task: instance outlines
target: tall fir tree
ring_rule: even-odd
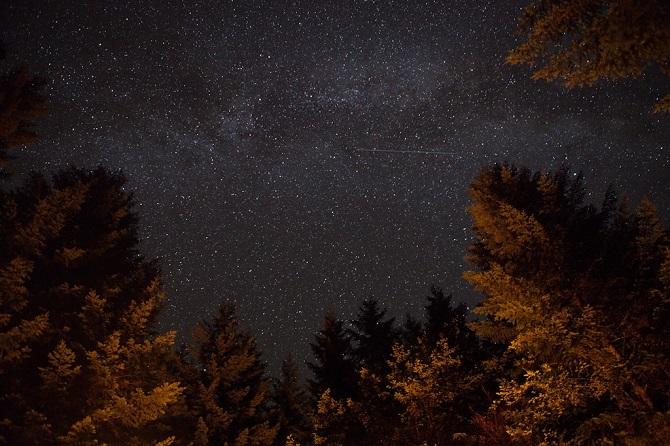
[[[173,334],[153,335],[151,328],[164,298],[157,268],[137,253],[136,217],[132,210],[133,199],[124,189],[124,177],[101,169],[91,171],[71,169],[56,176],[51,184],[41,176],[34,176],[21,188],[13,192],[0,192],[0,390],[0,444],[44,445],[135,444],[171,440],[160,421],[166,411],[178,399],[182,389],[167,372],[164,359],[171,355]]]
[[[344,328],[343,322],[331,313],[325,315],[323,327],[315,338],[315,342],[310,345],[315,358],[315,363],[307,363],[314,377],[308,381],[310,392],[315,401],[319,400],[323,392],[329,389],[333,398],[338,399],[347,398],[356,395],[356,371],[353,359],[351,342]]]
[[[481,335],[502,343],[514,358],[517,372],[503,379],[493,410],[504,418],[507,432],[516,443],[583,444],[618,442],[625,444],[654,444],[667,436],[670,424],[667,413],[670,394],[670,362],[668,310],[670,304],[665,283],[669,239],[667,230],[660,222],[652,206],[645,202],[633,214],[621,206],[617,212],[615,196],[609,191],[601,209],[583,203],[582,179],[563,169],[554,174],[544,172],[532,173],[507,165],[497,165],[482,171],[471,187],[472,205],[476,241],[471,251],[471,260],[479,268],[466,274],[466,279],[484,293],[485,298],[475,311],[485,319],[472,324]]]
[[[358,315],[352,322],[352,328],[346,331],[353,342],[352,357],[355,362],[356,369],[365,368],[371,372],[383,376],[388,370],[388,365],[393,345],[398,341],[398,334],[395,326],[395,317],[386,318],[386,309],[380,308],[378,302],[372,298],[364,301],[359,308]]]
[[[290,354],[282,363],[280,378],[274,382],[272,394],[272,414],[279,427],[278,433],[275,442],[275,446],[284,446],[289,436],[296,442],[300,444],[307,444],[311,437],[310,399],[299,380],[298,367]]]
[[[265,368],[253,337],[241,330],[232,304],[222,304],[212,321],[205,321],[199,324],[194,333],[196,343],[191,351],[194,363],[182,365],[189,414],[186,421],[191,431],[193,446],[219,445],[244,446],[269,446],[273,444],[278,428],[269,421],[268,407],[270,395],[270,383],[265,374]]]

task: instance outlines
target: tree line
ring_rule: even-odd
[[[311,345],[313,354],[305,387],[294,360],[287,358],[277,379],[269,378],[254,337],[240,328],[233,306],[224,303],[213,318],[197,325],[192,346],[174,347],[175,333],[158,333],[153,327],[165,298],[157,264],[139,253],[133,196],[124,190],[124,176],[99,168],[94,170],[68,169],[49,180],[36,173],[18,187],[0,193],[0,445],[412,445],[663,444],[670,436],[670,234],[651,203],[643,200],[635,209],[609,191],[600,207],[585,203],[583,180],[563,168],[553,173],[500,164],[483,169],[470,187],[474,240],[467,253],[472,269],[464,276],[484,297],[472,312],[436,287],[425,301],[425,317],[395,321],[376,300],[365,300],[350,324],[329,313]]]

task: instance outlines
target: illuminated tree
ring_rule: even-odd
[[[482,171],[471,187],[472,205],[470,209],[477,238],[471,250],[471,259],[478,269],[465,275],[486,297],[474,311],[487,319],[472,324],[481,335],[502,343],[516,359],[517,373],[503,379],[493,411],[499,411],[507,424],[507,433],[519,443],[578,444],[626,440],[631,444],[648,435],[650,426],[667,426],[670,395],[669,307],[667,276],[669,237],[650,204],[644,201],[634,214],[617,207],[613,194],[609,193],[601,210],[582,203],[583,189],[580,177],[573,177],[566,169],[552,174],[499,165]],[[661,440],[667,429],[655,434]]]
[[[190,409],[190,417],[195,445],[271,446],[279,429],[268,422],[269,382],[265,375],[265,368],[253,337],[241,331],[232,305],[225,304],[220,307],[217,316],[210,322],[201,322],[195,330],[196,345],[192,350],[195,361],[184,381],[187,385],[187,399]]]
[[[527,36],[527,40],[509,53],[507,61],[512,64],[526,64],[535,68],[533,79],[559,80],[569,87],[592,85],[601,79],[615,80],[629,77],[638,78],[651,67],[655,67],[670,76],[670,6],[665,0],[535,0],[525,8],[519,24],[519,31]],[[670,95],[666,95],[655,106],[654,111],[670,111]]]
[[[162,417],[180,395],[181,389],[164,367],[164,359],[172,354],[173,333],[154,336],[150,330],[164,298],[157,269],[137,253],[136,218],[132,211],[132,199],[123,189],[124,177],[98,169],[94,171],[69,170],[57,175],[51,184],[37,175],[15,192],[0,194],[0,420],[0,444],[43,445],[134,444],[172,440],[161,424]]]
[[[479,376],[466,372],[454,349],[450,347],[445,339],[439,339],[432,349],[419,348],[412,351],[401,345],[395,345],[390,363],[389,389],[400,406],[399,423],[396,427],[395,439],[397,444],[420,444],[443,445],[453,444],[452,438],[465,430],[468,423],[469,410],[462,396],[476,386]]]

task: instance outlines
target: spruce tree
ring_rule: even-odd
[[[173,334],[153,335],[151,329],[164,297],[157,268],[137,252],[137,230],[132,198],[124,189],[124,177],[101,169],[91,171],[71,169],[55,176],[52,184],[37,174],[17,191],[0,193],[0,374],[0,444],[42,445],[97,444],[145,444],[151,441],[172,441],[160,422],[165,412],[178,399],[182,389],[167,372],[163,360],[171,355]]]
[[[393,346],[398,338],[395,325],[395,318],[386,318],[386,309],[380,309],[377,301],[373,299],[363,301],[361,305],[356,319],[352,321],[353,329],[346,330],[353,342],[352,355],[358,369],[364,367],[372,373],[383,375],[388,371],[388,364]]]
[[[352,348],[350,340],[343,326],[343,322],[335,317],[331,312],[325,315],[323,327],[315,338],[315,342],[310,344],[316,362],[307,364],[313,374],[313,378],[308,380],[310,392],[314,400],[318,401],[325,390],[329,389],[333,398],[340,399],[350,397],[356,394],[356,374],[355,365],[352,358]]]
[[[189,408],[189,424],[193,437],[193,444],[199,446],[209,445],[268,446],[273,444],[278,428],[269,422],[268,409],[270,393],[270,382],[265,376],[265,368],[253,337],[240,329],[232,304],[222,304],[212,321],[204,321],[198,325],[194,334],[196,342],[191,352],[195,362],[184,366],[185,370],[184,381],[187,385],[187,401]]]

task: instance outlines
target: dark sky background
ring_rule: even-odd
[[[477,297],[460,278],[467,265],[462,259],[471,235],[466,210],[468,185],[482,166],[506,160],[536,168],[554,168],[566,164],[583,171],[595,202],[609,183],[635,197],[647,194],[665,212],[670,202],[670,117],[648,113],[657,97],[670,88],[660,77],[572,91],[530,80],[526,68],[505,66],[504,56],[515,44],[515,20],[525,2],[468,0],[416,1],[279,0],[137,1],[5,0],[0,7],[0,33],[12,64],[23,62],[47,78],[51,113],[40,125],[41,142],[22,151],[13,166],[19,177],[30,169],[53,171],[69,165],[123,169],[138,202],[144,251],[162,260],[168,302],[160,325],[188,336],[195,321],[208,316],[224,298],[237,302],[242,320],[254,331],[272,369],[290,351],[301,359],[309,358],[308,344],[329,308],[343,318],[353,318],[362,299],[375,296],[396,315],[421,312],[430,284],[436,284],[471,304]]]

